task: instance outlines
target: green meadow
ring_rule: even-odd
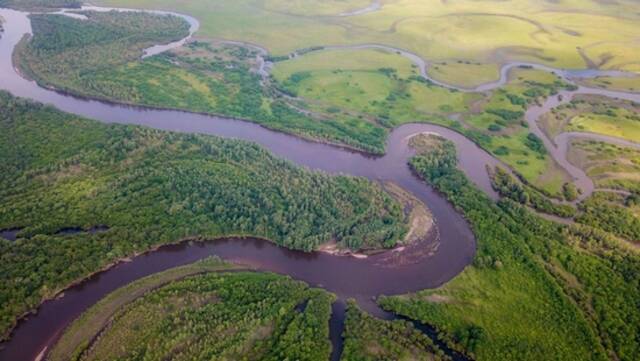
[[[640,104],[598,96],[586,95],[579,95],[568,104],[563,105],[544,115],[539,122],[547,134],[553,137],[562,132],[567,131],[587,132],[610,136],[636,142],[640,142]]]
[[[273,76],[279,85],[287,91],[306,100],[312,105],[326,109],[337,108],[358,114],[386,126],[396,126],[407,122],[434,121],[445,118],[447,114],[469,112],[471,102],[478,100],[481,95],[455,92],[423,81],[416,66],[408,59],[395,53],[379,49],[337,50],[333,49],[316,51],[288,60],[276,63],[273,70]]]
[[[640,191],[640,150],[592,140],[578,139],[572,142],[568,155],[569,160],[574,164],[584,170],[587,174],[595,183],[599,188],[608,188],[628,191],[636,193]]]
[[[356,16],[338,16],[346,11],[365,6],[364,1],[324,1],[300,0],[288,2],[280,0],[196,1],[182,2],[171,0],[99,0],[98,4],[103,5],[175,10],[196,16],[203,23],[199,35],[204,37],[239,40],[263,45],[274,55],[283,55],[299,49],[323,45],[349,45],[371,43],[379,43],[409,50],[433,62],[447,62],[440,76],[461,86],[475,84],[496,75],[496,65],[512,60],[531,61],[564,68],[578,68],[597,67],[638,72],[637,56],[640,46],[636,41],[636,34],[640,32],[640,17],[631,0],[618,1],[614,4],[587,0],[577,0],[557,2],[542,2],[531,0],[497,1],[483,2],[479,11],[477,1],[465,0],[451,2],[406,0],[384,1],[381,10]],[[467,61],[473,64],[450,65],[458,61]]]

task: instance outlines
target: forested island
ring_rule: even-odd
[[[333,296],[319,289],[312,289],[301,283],[279,275],[246,271],[231,272],[232,267],[215,259],[207,259],[194,264],[170,270],[136,282],[116,292],[92,308],[73,324],[49,355],[51,361],[75,359],[91,360],[106,359],[135,360],[140,353],[150,360],[161,360],[167,357],[178,360],[217,358],[276,360],[291,358],[299,360],[328,359],[331,348],[328,338],[328,323]],[[132,293],[139,292],[139,298],[120,300]]]
[[[85,277],[122,258],[146,251],[159,245],[197,237],[212,239],[228,236],[252,236],[265,238],[289,248],[311,251],[324,243],[335,241],[342,247],[354,250],[391,247],[403,238],[408,228],[400,203],[383,190],[381,186],[360,178],[328,175],[303,169],[276,158],[254,144],[209,137],[164,132],[141,127],[106,125],[72,116],[42,105],[1,92],[0,96],[1,122],[0,151],[3,155],[0,174],[0,229],[19,229],[16,242],[0,239],[2,276],[1,288],[2,330],[5,334],[18,316],[65,288],[69,283]],[[107,226],[102,232],[89,232],[95,226]],[[79,230],[67,235],[68,228]]]
[[[634,1],[508,2],[385,0],[234,0],[97,0],[98,6],[122,6],[128,9],[99,8],[76,0],[0,0],[0,76],[0,151],[0,360],[197,360],[604,360],[637,361],[640,357],[640,71],[637,62],[640,10]]]

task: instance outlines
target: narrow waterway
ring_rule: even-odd
[[[136,124],[171,131],[207,134],[256,142],[275,154],[299,165],[336,174],[362,176],[375,181],[393,181],[427,204],[433,213],[436,225],[429,238],[402,252],[393,251],[364,259],[334,256],[322,253],[303,253],[280,248],[267,241],[254,239],[225,239],[206,242],[193,242],[164,247],[115,266],[66,291],[63,297],[44,303],[35,314],[19,323],[9,342],[2,345],[0,360],[33,360],[55,340],[66,326],[83,311],[108,293],[138,278],[213,255],[232,261],[249,265],[257,269],[285,274],[336,293],[343,300],[350,297],[356,298],[363,308],[381,317],[386,317],[371,299],[381,294],[400,294],[439,286],[456,276],[472,261],[476,247],[473,235],[466,221],[446,200],[414,176],[406,164],[413,153],[408,145],[409,138],[420,133],[436,133],[456,143],[461,168],[478,186],[495,199],[485,167],[502,164],[461,134],[440,126],[425,124],[407,124],[393,130],[389,136],[386,156],[374,157],[329,145],[305,140],[265,128],[250,122],[178,111],[146,109],[77,98],[42,88],[20,76],[12,65],[13,49],[23,36],[32,32],[27,14],[0,8],[0,15],[6,20],[4,33],[0,39],[0,88],[19,96],[50,104],[64,111],[108,123]],[[560,146],[553,155],[561,160],[566,158]],[[580,88],[579,92],[594,92],[605,95],[606,91]],[[333,331],[332,338],[337,340],[336,348],[341,347],[339,337]],[[164,50],[182,43],[164,44]],[[537,120],[535,108],[528,117]],[[146,52],[163,51],[155,47]],[[614,92],[611,96],[628,96]],[[554,106],[552,98],[546,108]],[[627,95],[640,99],[639,95]]]
[[[23,78],[13,69],[12,58],[13,48],[24,35],[30,32],[30,24],[26,14],[9,10],[0,10],[0,16],[6,19],[5,32],[0,40],[0,71],[3,75],[0,87],[14,94],[56,106],[65,111],[109,123],[133,124],[180,132],[201,133],[256,142],[277,155],[303,166],[332,173],[362,176],[377,181],[393,181],[416,196],[430,207],[437,226],[428,239],[402,252],[390,252],[363,259],[318,253],[307,254],[280,248],[267,241],[251,239],[245,240],[229,239],[165,247],[116,266],[65,292],[64,297],[44,303],[35,314],[22,321],[0,352],[0,360],[32,360],[57,338],[64,327],[83,311],[111,291],[143,276],[213,255],[232,261],[250,265],[257,269],[285,274],[336,293],[342,299],[356,297],[366,310],[377,311],[372,298],[381,294],[398,294],[439,286],[459,273],[472,261],[475,250],[475,241],[466,221],[448,202],[412,174],[406,163],[412,152],[408,146],[411,135],[424,132],[438,133],[454,141],[459,146],[461,167],[486,191],[492,193],[485,166],[497,163],[492,157],[463,136],[446,128],[425,124],[411,124],[398,128],[390,134],[387,154],[383,157],[374,157],[325,144],[312,142],[271,130],[249,122],[177,111],[152,110],[81,99],[40,88],[36,83]]]
[[[578,87],[577,91],[562,91],[558,94],[545,100],[541,105],[535,105],[530,107],[525,114],[525,118],[531,132],[537,135],[544,143],[545,147],[550,155],[573,179],[575,186],[582,191],[577,200],[580,201],[586,199],[594,192],[595,188],[593,180],[580,168],[571,163],[567,158],[569,149],[572,141],[577,138],[582,139],[589,139],[606,142],[628,147],[640,149],[640,144],[635,143],[627,140],[599,134],[580,132],[564,132],[559,134],[551,140],[544,131],[540,128],[538,121],[542,115],[549,113],[551,110],[561,105],[571,102],[576,95],[585,94],[607,96],[607,97],[640,102],[640,94],[609,91],[582,87]]]

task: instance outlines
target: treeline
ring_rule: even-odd
[[[344,334],[344,347],[341,358],[342,361],[409,360],[435,361],[450,360],[429,337],[418,330],[409,322],[400,320],[388,321],[377,319],[359,309],[355,301],[349,300],[347,306]]]
[[[618,195],[601,192],[597,192],[578,206],[581,212],[576,219],[577,222],[601,229],[628,240],[636,243],[640,241],[640,220],[632,210],[617,201]],[[632,196],[628,199],[635,204],[637,196]],[[615,197],[611,200],[609,197]]]
[[[435,326],[447,340],[458,345],[479,360],[541,360],[551,355],[560,360],[637,360],[640,356],[640,258],[636,252],[624,247],[605,233],[586,226],[567,227],[544,220],[510,200],[503,200],[496,205],[470,183],[457,168],[454,147],[450,144],[413,158],[411,163],[415,170],[447,197],[468,219],[478,240],[478,250],[473,265],[451,282],[437,290],[423,291],[415,295],[382,298],[381,303],[385,308]],[[473,349],[469,349],[467,331],[472,328],[479,330],[483,337],[473,343]]]
[[[117,259],[147,250],[154,246],[197,236],[212,238],[228,235],[247,235],[263,237],[286,247],[310,251],[320,244],[334,240],[341,246],[356,249],[391,247],[407,233],[401,206],[378,185],[361,178],[328,175],[303,169],[276,158],[256,145],[239,141],[164,132],[141,127],[102,124],[73,117],[47,107],[0,92],[0,229],[22,227],[17,242],[0,241],[0,330],[6,331],[18,315],[35,306],[74,280],[85,277]],[[70,235],[55,234],[61,229],[73,227],[87,229],[97,225],[109,226],[107,231],[92,234],[87,232]]]
[[[143,54],[144,49],[157,44],[163,44],[178,40],[188,35],[190,26],[185,20],[177,16],[152,14],[140,12],[104,12],[82,11],[87,20],[78,19],[62,15],[34,14],[30,16],[34,35],[25,43],[18,47],[17,54],[18,64],[23,71],[41,84],[73,93],[92,96],[84,86],[85,78],[91,78],[93,73],[139,59]]]
[[[99,337],[87,348],[91,340],[87,340],[74,353],[86,360],[99,359],[137,360],[201,360],[205,359],[284,360],[328,360],[331,351],[328,323],[334,296],[320,289],[311,289],[305,284],[275,274],[244,272],[240,273],[211,273],[189,277],[172,283],[150,292],[119,309]]]
[[[529,206],[541,212],[566,218],[570,218],[576,215],[576,209],[572,206],[568,204],[557,204],[552,202],[544,195],[535,189],[517,180],[509,173],[500,167],[497,167],[490,173],[493,189],[503,197],[507,197],[523,205]],[[571,185],[564,188],[570,189]]]

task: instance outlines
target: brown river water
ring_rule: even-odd
[[[498,198],[492,188],[485,167],[502,164],[468,139],[453,130],[430,124],[407,124],[393,130],[389,136],[386,155],[375,157],[334,146],[305,140],[244,121],[179,111],[148,109],[82,99],[45,89],[19,75],[12,64],[12,52],[19,40],[31,31],[27,14],[0,8],[0,16],[6,20],[0,42],[0,88],[19,96],[50,104],[64,111],[108,123],[134,124],[172,131],[205,134],[254,142],[263,146],[274,154],[298,165],[331,173],[366,177],[374,181],[394,181],[428,205],[433,214],[436,226],[428,239],[401,252],[391,251],[364,259],[316,252],[306,253],[284,249],[264,240],[252,239],[224,239],[205,242],[191,242],[164,247],[115,266],[65,291],[64,296],[43,303],[36,314],[24,318],[14,330],[10,340],[0,346],[0,360],[33,360],[51,345],[69,323],[85,310],[111,291],[141,277],[214,255],[261,270],[284,274],[335,293],[341,298],[335,305],[331,323],[331,336],[334,346],[333,360],[339,358],[342,345],[340,338],[344,314],[344,299],[351,297],[356,298],[364,309],[381,318],[394,318],[374,305],[373,298],[382,294],[401,294],[440,286],[460,273],[473,259],[476,248],[475,240],[467,222],[444,198],[415,176],[406,164],[413,153],[408,145],[409,138],[420,133],[436,133],[454,142],[457,146],[460,169],[493,199]],[[181,45],[178,41],[172,45],[152,48],[154,52]],[[556,156],[566,158],[559,153],[566,151],[559,145]],[[532,110],[527,119],[537,117]],[[193,32],[198,24],[190,21]],[[463,359],[459,355],[449,352],[456,359]],[[631,94],[631,98],[640,100],[640,96]],[[548,109],[555,104],[549,103],[543,107]]]

